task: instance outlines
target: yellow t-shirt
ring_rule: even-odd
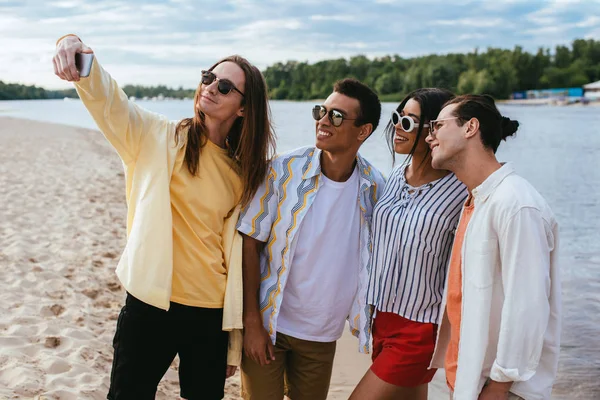
[[[184,160],[185,149],[180,150],[175,165],[170,185],[171,205],[173,220],[173,273],[171,301],[184,305],[207,308],[223,308],[227,276],[224,260],[222,234],[225,220],[231,213],[239,202],[242,189],[241,179],[234,168],[233,162],[225,150],[208,140],[200,154],[198,173],[196,176],[191,175]]]

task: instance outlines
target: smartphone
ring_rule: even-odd
[[[90,73],[93,61],[94,55],[93,53],[75,53],[75,59],[76,69],[78,70],[80,77],[88,77]]]

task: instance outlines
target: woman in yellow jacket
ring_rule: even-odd
[[[64,80],[74,82],[81,99],[102,132],[118,153],[124,165],[128,208],[127,243],[116,272],[128,295],[118,319],[113,343],[114,354],[108,399],[154,399],[158,383],[178,353],[180,360],[179,375],[182,398],[190,399],[222,399],[225,379],[234,373],[241,358],[242,301],[241,260],[241,242],[235,231],[240,205],[250,200],[263,180],[275,146],[264,78],[258,69],[240,56],[227,57],[203,72],[195,95],[193,117],[174,121],[146,110],[131,101],[95,59],[88,77],[81,79],[75,65],[75,53],[93,53],[76,35],[66,35],[58,40],[53,62],[55,74]]]

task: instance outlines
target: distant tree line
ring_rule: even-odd
[[[40,99],[54,99],[68,97],[78,97],[75,89],[63,90],[47,90],[40,87],[6,83],[0,80],[0,100],[17,100]]]
[[[534,54],[525,51],[518,45],[513,50],[489,48],[484,52],[475,51],[465,54],[431,55],[406,59],[396,55],[370,59],[363,55],[358,55],[348,59],[325,60],[312,64],[305,62],[289,61],[285,63],[276,63],[264,71],[271,99],[301,100],[323,98],[328,96],[335,81],[345,77],[357,78],[376,90],[384,101],[397,101],[410,91],[422,87],[437,87],[446,88],[458,93],[488,93],[499,99],[507,99],[512,92],[534,89],[577,87],[600,79],[600,41],[577,39],[569,46],[556,46],[555,52],[541,48]],[[49,91],[38,87],[4,83],[0,80],[0,100],[19,99],[39,99],[77,97],[75,90]],[[127,85],[122,87],[127,95],[139,98],[160,96],[178,98],[193,97],[196,89],[172,89],[165,86],[155,86],[151,87]]]
[[[577,87],[600,79],[600,41],[578,39],[573,42],[571,47],[557,46],[553,55],[549,49],[540,49],[534,54],[524,51],[519,45],[513,50],[489,48],[484,52],[475,51],[467,54],[432,55],[406,59],[397,55],[378,58],[371,60],[361,55],[346,59],[327,60],[311,64],[304,62],[289,61],[285,63],[277,63],[267,68],[264,72],[272,99],[285,99],[294,100],[324,98],[330,94],[334,81],[344,77],[355,77],[375,89],[383,100],[396,101],[411,91],[423,87],[442,87],[460,94],[469,93],[488,93],[499,99],[507,99],[512,92],[533,89]]]
[[[0,100],[17,100],[40,99],[48,99],[79,98],[75,89],[59,90],[47,90],[41,87],[16,84],[8,84],[0,81]],[[176,98],[193,98],[195,93],[195,89],[184,89],[181,87],[178,89],[172,89],[162,85],[150,87],[134,85],[127,85],[122,88],[128,96],[133,96],[140,99],[147,97],[151,98],[160,96]]]
[[[172,89],[162,85],[150,87],[135,85],[125,85],[123,88],[124,92],[129,96],[133,96],[139,99],[146,97],[151,98],[161,96],[180,99],[183,98],[193,98],[195,94],[195,89],[184,89],[182,86],[177,89]]]

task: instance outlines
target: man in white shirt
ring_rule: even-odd
[[[438,341],[431,367],[445,367],[448,385],[455,400],[493,400],[516,399],[535,400],[550,399],[559,358],[561,308],[558,266],[558,228],[553,213],[541,195],[525,180],[517,175],[510,164],[500,164],[494,155],[501,141],[514,134],[519,123],[501,116],[491,96],[459,96],[448,102],[435,121],[430,121],[431,131],[428,141],[432,150],[432,165],[436,168],[451,170],[468,188],[470,196],[465,207],[474,207],[470,213],[463,212],[462,218],[470,217],[463,237],[454,239],[459,242],[464,238],[462,246],[455,246],[453,253],[458,269],[451,263],[443,304],[447,307],[439,325]]]
[[[377,96],[370,88],[352,78],[336,82],[333,92],[323,104],[314,107],[316,146],[301,148],[279,156],[273,161],[267,179],[240,217],[237,228],[243,235],[244,311],[244,355],[242,361],[242,394],[245,399],[280,400],[286,395],[294,400],[327,398],[336,342],[341,336],[347,319],[354,335],[359,337],[359,351],[368,352],[370,344],[370,309],[366,304],[366,295],[370,242],[370,222],[373,206],[383,188],[384,180],[381,174],[357,153],[359,148],[377,127],[380,118],[381,106]]]

